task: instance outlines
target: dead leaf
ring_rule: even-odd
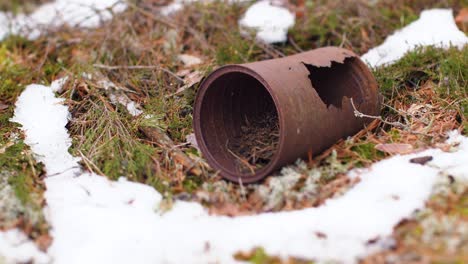
[[[242,211],[239,207],[238,205],[231,203],[223,203],[221,206],[217,207],[213,207],[209,209],[210,214],[217,215],[222,215],[229,216],[234,217],[232,216],[246,215],[247,213]]]
[[[177,72],[176,73],[177,76],[182,77],[183,77],[191,73],[191,70],[187,69],[183,69]]]
[[[186,136],[186,142],[188,143],[195,148],[200,151],[198,144],[198,143],[194,134],[195,133],[191,133]]]
[[[371,245],[374,244],[379,241],[380,237],[378,236],[371,239],[369,239],[366,243],[367,245]]]
[[[409,144],[401,143],[390,143],[388,144],[377,144],[374,148],[378,150],[389,154],[405,154],[409,153],[413,151],[413,146]]]
[[[192,55],[186,54],[179,54],[177,58],[187,67],[189,67],[200,64],[204,61],[198,57]]]
[[[360,30],[361,32],[361,36],[364,42],[369,43],[372,41],[370,40],[368,32],[367,32],[362,26]]]
[[[45,252],[49,247],[51,245],[52,241],[53,240],[51,236],[47,234],[44,234],[40,236],[36,239],[36,244],[38,245],[39,249]]]
[[[184,81],[184,85],[181,87],[174,93],[167,96],[165,97],[171,97],[171,96],[179,94],[198,83],[202,80],[204,76],[202,72],[198,71],[195,71],[185,75]]]
[[[462,8],[456,17],[455,20],[457,23],[462,22],[468,22],[468,8],[464,7],[466,8]]]
[[[455,20],[458,26],[461,27],[462,30],[466,32],[468,31],[468,8],[464,7],[466,8],[461,9],[457,16],[456,16]]]
[[[318,231],[314,233],[316,234],[315,235],[319,238],[322,239],[326,239],[327,237],[327,235],[325,233]]]

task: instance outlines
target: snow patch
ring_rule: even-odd
[[[210,3],[217,0],[174,0],[172,3],[164,7],[160,10],[161,15],[169,16],[178,12],[182,10],[183,9],[185,5],[197,2],[208,3]],[[225,0],[226,3],[229,4],[245,2],[251,0]]]
[[[68,122],[70,115],[67,106],[63,105],[64,99],[56,98],[51,87],[36,84],[32,84],[27,86],[25,90],[19,97],[16,103],[17,106],[22,106],[15,109],[15,114],[11,121],[22,124],[22,130],[26,133],[25,141],[31,148],[37,161],[42,162],[47,169],[48,175],[53,175],[75,173],[79,171],[78,158],[73,157],[68,151],[71,144],[71,140],[65,126]],[[58,90],[58,87],[53,88]]]
[[[41,5],[32,13],[28,15],[24,14],[20,14],[16,16],[10,13],[0,12],[0,40],[4,38],[9,34],[18,34],[34,39],[41,35],[44,29],[57,28],[61,26],[66,25],[73,27],[77,26],[87,28],[97,27],[102,22],[111,19],[114,14],[122,12],[128,7],[125,1],[117,0],[58,0]]]
[[[418,46],[434,46],[442,48],[448,48],[452,46],[461,48],[468,43],[468,38],[463,32],[458,29],[453,17],[452,9],[432,9],[421,12],[420,18],[402,29],[397,31],[392,35],[386,38],[383,44],[372,49],[362,56],[361,59],[366,62],[369,66],[374,67],[385,65],[389,65],[395,62],[404,56],[407,52],[415,50]]]
[[[67,76],[64,77],[56,80],[51,83],[51,88],[54,92],[58,92],[58,93],[62,92],[63,87],[68,80],[69,77]]]
[[[267,43],[285,42],[287,39],[287,35],[288,29],[295,25],[295,15],[286,8],[275,6],[269,1],[261,1],[250,6],[244,15],[239,21],[239,26],[253,29],[257,31],[256,38]]]
[[[392,234],[393,228],[401,219],[411,216],[414,211],[423,207],[441,173],[446,169],[457,172],[459,177],[467,177],[468,170],[462,169],[468,155],[468,139],[453,132],[449,142],[459,145],[452,153],[445,153],[438,149],[432,149],[416,154],[393,157],[374,164],[371,168],[359,171],[360,182],[342,196],[328,200],[320,207],[288,212],[269,213],[231,218],[222,216],[210,216],[199,203],[177,201],[169,212],[158,209],[162,196],[149,186],[129,182],[123,178],[116,182],[110,181],[104,177],[76,170],[77,160],[68,153],[70,139],[65,127],[68,120],[68,111],[55,96],[51,88],[39,85],[29,85],[17,101],[14,120],[22,124],[26,134],[26,139],[40,160],[45,163],[48,176],[45,182],[47,189],[45,196],[48,206],[44,209],[52,228],[53,243],[48,252],[56,263],[211,263],[234,263],[233,254],[240,250],[250,250],[261,245],[270,255],[292,256],[322,260],[334,260],[351,263],[383,246],[385,241],[371,247],[366,242],[379,238],[384,239]],[[433,159],[430,166],[409,163],[411,158],[431,155]],[[54,174],[67,168],[65,173]]]
[[[16,229],[12,229],[4,232],[0,232],[0,263],[34,263],[39,264],[46,263],[50,263],[50,258],[45,253],[40,251],[35,244],[26,237],[20,230]]]

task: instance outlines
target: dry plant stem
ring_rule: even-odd
[[[249,35],[246,34],[242,36],[249,41],[252,41],[267,54],[273,58],[278,58],[285,57],[285,54],[284,54],[273,47],[273,46],[258,40],[254,39]]]
[[[249,163],[249,162],[238,155],[237,155],[232,151],[229,149],[227,149],[230,154],[232,155],[239,161],[253,174],[255,173],[255,167]]]
[[[83,154],[81,150],[78,151],[84,163],[88,169],[90,171],[94,173],[94,169],[98,174],[102,175],[105,175],[94,163]]]
[[[202,173],[202,171],[197,164],[178,148],[177,148],[172,140],[163,132],[159,128],[151,127],[139,127],[140,131],[153,142],[159,145],[169,151],[169,155],[174,159],[176,163],[180,163],[183,167],[196,176],[200,176]]]
[[[293,37],[288,37],[288,40],[291,45],[299,52],[303,52],[305,51],[301,48],[299,46],[294,40]]]
[[[389,125],[404,129],[408,127],[399,122],[390,122],[385,120],[380,116],[376,116],[368,115],[364,114],[357,110],[353,101],[353,98],[350,98],[351,103],[354,110],[354,114],[356,117],[363,118],[368,118],[380,120],[382,122]]]
[[[113,65],[93,64],[94,67],[107,70],[116,70],[120,69],[133,70],[149,69],[153,69],[160,70],[172,76],[181,82],[184,82],[184,80],[178,76],[178,75],[167,69],[163,67],[154,65],[137,65],[133,66],[119,65]]]

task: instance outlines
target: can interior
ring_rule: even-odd
[[[352,98],[358,104],[362,103],[363,99],[361,86],[366,83],[362,78],[362,73],[359,67],[359,62],[355,57],[345,58],[343,63],[332,61],[330,67],[319,67],[311,64],[303,63],[310,73],[309,78],[311,81],[312,86],[317,92],[324,104],[328,107],[332,105],[338,108],[342,108],[342,101],[343,97]]]
[[[279,129],[278,114],[274,101],[267,89],[255,78],[247,73],[239,72],[228,72],[219,76],[209,85],[203,97],[203,103],[200,110],[200,119],[201,135],[213,159],[225,170],[237,175],[251,176],[271,162],[279,144]]]

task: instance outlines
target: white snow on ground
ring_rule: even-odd
[[[34,243],[27,238],[21,231],[16,229],[12,229],[4,232],[0,232],[0,263],[6,264],[9,263],[28,263],[32,262],[38,264],[51,262],[49,256],[39,250]]]
[[[51,234],[54,239],[48,253],[56,263],[224,263],[234,262],[232,255],[240,250],[248,250],[261,245],[269,254],[341,261],[351,263],[381,247],[385,242],[370,247],[366,245],[367,241],[378,238],[385,238],[392,234],[393,227],[402,219],[410,216],[417,209],[423,208],[425,200],[430,196],[432,188],[441,177],[442,170],[460,179],[467,178],[468,138],[452,133],[450,143],[460,142],[458,149],[451,153],[445,153],[437,149],[432,149],[416,154],[393,157],[375,164],[367,170],[352,171],[349,175],[359,175],[361,181],[341,197],[328,200],[320,207],[288,212],[270,213],[232,218],[219,216],[210,216],[199,203],[177,201],[168,213],[158,209],[162,196],[149,186],[129,182],[123,178],[116,182],[110,181],[104,177],[84,172],[77,167],[77,159],[72,157],[67,150],[70,145],[70,139],[65,127],[69,114],[61,99],[56,98],[50,87],[39,85],[29,85],[17,101],[14,120],[22,124],[26,135],[26,140],[40,161],[44,162],[47,172],[45,197],[48,206],[44,210],[52,228]],[[428,166],[410,163],[409,158],[431,155],[434,159]]]
[[[253,29],[257,31],[256,38],[267,43],[284,42],[287,40],[287,35],[288,29],[295,25],[295,15],[286,8],[272,5],[270,1],[261,1],[250,6],[244,15],[239,21],[239,26]]]
[[[174,1],[160,10],[160,13],[166,16],[168,16],[180,11],[184,8],[184,4],[185,5],[197,2],[208,3],[213,2],[218,0],[174,0]],[[218,1],[223,1],[227,3],[228,4],[244,2],[251,1],[249,0],[220,0]]]
[[[66,172],[78,171],[79,167],[77,163],[79,159],[72,157],[68,150],[71,145],[71,140],[66,129],[64,128],[68,121],[70,115],[67,107],[62,104],[65,99],[56,98],[51,87],[35,84],[33,84],[26,87],[26,91],[17,99],[17,105],[23,105],[26,107],[20,107],[15,110],[15,114],[11,121],[19,123],[26,134],[25,143],[28,144],[35,155],[37,161],[42,162],[47,169],[47,175],[55,175]],[[55,83],[53,86],[54,90],[58,88]],[[60,127],[63,129],[52,129],[55,127]],[[29,119],[32,122],[24,122]],[[42,139],[47,138],[47,140]]]
[[[0,40],[4,38],[9,34],[20,34],[32,39],[36,38],[41,34],[42,30],[59,27],[63,25],[76,26],[87,28],[96,27],[103,21],[111,19],[114,14],[124,11],[127,7],[125,1],[115,0],[58,0],[41,5],[35,11],[28,15],[22,14],[14,16],[10,13],[0,12]]]
[[[454,20],[451,9],[432,9],[421,12],[420,18],[402,29],[397,31],[386,39],[383,44],[370,50],[361,57],[369,66],[374,67],[390,64],[400,59],[408,52],[414,50],[420,46],[435,46],[443,48],[447,48],[453,46],[460,48],[468,43],[468,38],[463,32],[459,30]]]
[[[196,2],[199,0],[174,0],[172,3],[162,8],[160,12],[164,15],[167,16],[171,15],[183,9],[184,5],[187,4]]]

